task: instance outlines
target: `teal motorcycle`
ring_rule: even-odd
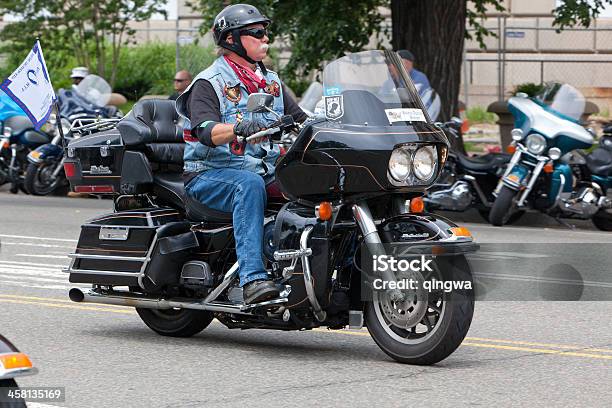
[[[513,141],[510,148],[516,149],[494,192],[495,199],[489,215],[490,223],[499,227],[505,224],[515,212],[530,209],[536,210],[550,215],[561,221],[562,218],[591,219],[597,228],[607,231],[612,230],[612,201],[607,195],[612,186],[612,135],[603,137],[598,148],[588,155],[580,150],[592,148],[595,140],[593,132],[580,124],[580,118],[584,110],[585,98],[577,89],[567,84],[550,83],[535,97],[519,94],[508,101],[509,109],[515,120],[515,128],[512,132]]]

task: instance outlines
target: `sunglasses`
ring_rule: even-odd
[[[265,36],[268,36],[268,32],[267,29],[263,28],[253,28],[251,29],[245,29],[240,31],[240,35],[245,35],[253,37],[257,39],[261,39]]]

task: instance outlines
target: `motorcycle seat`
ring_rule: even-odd
[[[190,221],[199,222],[224,223],[232,223],[232,213],[225,212],[216,210],[206,206],[196,199],[185,194],[183,179],[181,173],[162,173],[158,174],[154,174],[154,192],[158,197],[184,211]]]
[[[510,155],[498,153],[489,153],[484,155],[472,157],[469,157],[462,154],[457,154],[458,162],[459,160],[460,165],[467,169],[474,171],[488,171],[494,168],[502,166],[510,161],[511,157]]]
[[[612,176],[612,152],[606,149],[602,148],[598,148],[586,156],[586,162],[589,169],[593,174],[603,176]]]
[[[175,108],[175,102],[171,100],[149,99],[140,101],[134,105],[132,111],[121,120],[117,125],[119,131],[126,146],[134,146],[153,143],[183,143],[183,136],[182,127],[178,124],[179,118]]]

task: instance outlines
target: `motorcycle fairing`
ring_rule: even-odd
[[[448,149],[448,140],[442,131],[432,125],[421,124],[418,131],[414,127],[360,126],[318,121],[310,124],[299,135],[297,141],[277,165],[276,173],[281,189],[290,197],[300,197],[312,199],[333,199],[346,194],[372,193],[398,190],[402,191],[424,191],[432,182],[404,187],[392,186],[387,176],[389,159],[393,150],[397,147],[406,144],[432,144],[438,149],[438,157],[443,157],[442,149]],[[436,174],[441,170],[440,163],[437,163]]]
[[[515,116],[515,127],[520,128],[526,136],[534,131],[541,134],[547,138],[553,140],[554,144],[562,144],[558,147],[565,153],[576,148],[582,148],[591,146],[594,140],[593,136],[583,127],[577,123],[561,117],[549,111],[545,110],[542,106],[530,99],[519,97],[511,97],[508,102],[509,111]],[[563,138],[567,138],[577,143],[574,145]],[[578,145],[583,147],[574,147]]]

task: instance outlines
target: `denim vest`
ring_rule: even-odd
[[[221,123],[236,123],[241,120],[258,119],[267,127],[278,119],[271,113],[251,113],[246,110],[248,95],[247,89],[241,82],[234,71],[227,63],[224,57],[218,57],[210,67],[197,75],[184,93],[180,95],[176,102],[176,108],[180,116],[185,119],[184,132],[184,137],[186,144],[184,154],[184,170],[188,172],[199,172],[211,169],[228,168],[248,170],[264,176],[270,176],[274,175],[275,163],[279,156],[279,148],[276,144],[271,150],[268,141],[258,144],[247,144],[243,153],[231,148],[229,144],[210,147],[199,142],[197,138],[191,136],[191,126],[187,112],[187,100],[193,85],[199,80],[203,79],[209,81],[213,87],[218,97],[221,115]],[[269,70],[265,76],[267,87],[262,91],[275,96],[273,110],[280,115],[284,115],[284,109],[281,82],[277,74]]]

